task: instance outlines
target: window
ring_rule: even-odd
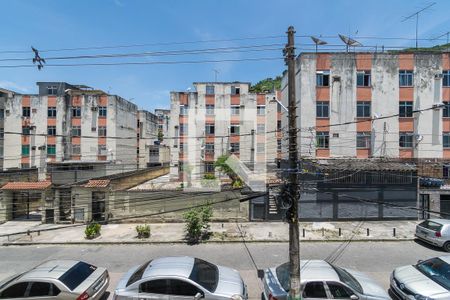
[[[99,113],[99,117],[106,117],[107,115],[107,107],[101,106],[99,106],[98,109]]]
[[[240,149],[239,148],[239,143],[230,143],[230,153],[239,153]]]
[[[239,115],[240,111],[240,107],[238,106],[231,106],[231,115]]]
[[[324,286],[322,282],[307,282],[303,292],[303,297],[306,298],[319,298],[326,299],[327,297]]]
[[[188,131],[188,125],[186,124],[180,124],[179,131],[181,136],[182,135],[187,135]]]
[[[206,108],[206,115],[214,115],[214,105],[209,104],[209,106],[207,103]]]
[[[357,71],[357,86],[360,87],[370,87],[371,85],[371,72],[369,71]]]
[[[201,291],[193,285],[187,282],[181,280],[175,279],[168,279],[170,292],[169,293],[170,295],[183,296],[187,297],[189,296],[193,297],[194,296]],[[205,164],[205,168],[206,170],[206,165],[210,164],[208,163]],[[209,173],[211,172],[206,172]]]
[[[266,114],[265,109],[266,107],[262,105],[258,105],[257,108],[257,115],[264,115]]]
[[[281,151],[282,149],[282,141],[281,140],[277,140],[277,151]]]
[[[22,156],[29,156],[30,154],[30,146],[28,145],[22,145]]]
[[[399,136],[399,147],[402,148],[412,148],[413,146],[413,135],[414,134],[410,133],[401,132]]]
[[[205,127],[205,134],[208,135],[214,135],[215,131],[215,125],[213,124],[206,124]]]
[[[23,126],[22,129],[22,135],[30,135],[30,127],[26,126]]]
[[[213,95],[215,94],[215,90],[213,85],[206,85],[206,95]]]
[[[450,165],[443,165],[443,178],[445,179],[449,179],[450,177]]]
[[[328,287],[330,292],[334,299],[350,299],[351,296],[355,294],[350,290],[350,289],[339,283],[335,282],[327,282]]]
[[[47,155],[56,155],[56,145],[47,145]]]
[[[265,124],[257,124],[257,134],[262,135],[260,134],[265,134]]]
[[[60,290],[53,284],[46,282],[33,282],[29,291],[29,293],[28,297],[38,297],[53,296],[57,296],[60,292]]]
[[[214,162],[205,162],[204,165],[204,173],[214,173],[215,169],[214,168]]]
[[[149,264],[151,263],[151,260],[145,263],[136,270],[130,277],[126,285],[127,287],[132,284],[140,280],[142,277]],[[141,287],[139,287],[140,292],[141,291]]]
[[[206,143],[205,146],[205,153],[212,154],[214,153],[214,143]]]
[[[281,130],[282,126],[282,122],[283,121],[279,120],[277,122],[277,130]]]
[[[186,144],[184,142],[180,142],[179,146],[180,152],[187,152],[187,148],[188,149]]]
[[[407,101],[401,101],[399,104],[399,117],[412,117],[413,115],[413,102]]]
[[[443,86],[446,87],[450,87],[450,70],[447,70],[443,71]]]
[[[371,145],[371,133],[369,132],[359,132],[358,131],[356,140],[357,146],[357,148],[362,149],[370,149]]]
[[[450,133],[446,132],[448,133],[443,133],[443,147],[446,148],[450,148]]]
[[[156,280],[153,280],[144,282],[139,285],[139,293],[161,294],[167,294],[169,293],[167,281],[166,279],[160,279]]]
[[[48,107],[48,118],[56,118],[57,114],[57,112],[56,107]]]
[[[80,137],[81,135],[81,127],[79,126],[72,126],[72,128],[71,132],[73,137]]]
[[[443,102],[444,106],[443,111],[443,117],[448,117],[446,118],[450,117],[450,102]]]
[[[3,139],[4,137],[4,128],[0,128],[0,138]]]
[[[0,119],[4,119],[4,109],[0,109]]]
[[[48,136],[56,136],[56,126],[48,126],[47,128],[47,132]]]
[[[360,118],[370,118],[371,114],[371,102],[357,102],[357,117]]]
[[[316,140],[317,148],[329,149],[329,132],[317,132],[316,135]]]
[[[400,87],[409,87],[413,86],[413,71],[411,70],[400,70],[399,73],[399,83]]]
[[[81,149],[80,145],[76,144],[72,144],[72,155],[80,155],[81,153]]]
[[[25,117],[30,117],[31,112],[30,107],[23,107],[22,110],[22,116]]]
[[[329,103],[327,102],[322,102],[320,101],[316,103],[316,117],[319,118],[328,118],[329,116]]]
[[[239,135],[240,131],[240,126],[238,125],[231,125],[230,128],[230,135]]]
[[[180,115],[188,115],[188,105],[180,105]]]
[[[107,155],[107,149],[106,145],[98,145],[98,155]]]
[[[325,87],[329,86],[330,72],[328,71],[318,71],[316,74],[316,85],[320,87]]]
[[[81,117],[81,107],[72,107],[72,117],[74,118]]]
[[[265,153],[265,143],[257,143],[257,153]]]
[[[56,86],[47,86],[47,94],[50,95],[57,95],[58,89],[58,87]]]
[[[13,285],[2,292],[0,297],[3,299],[16,298],[23,298],[28,285],[28,282],[22,282],[14,285]]]
[[[107,135],[107,127],[103,126],[99,126],[101,127],[98,127],[98,136],[101,137],[106,137]]]
[[[240,87],[232,86],[231,87],[231,95],[239,95],[240,93]]]

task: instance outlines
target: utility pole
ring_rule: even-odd
[[[299,189],[298,176],[298,162],[296,112],[295,72],[295,66],[294,27],[290,26],[287,32],[288,38],[288,42],[283,51],[285,58],[285,62],[288,67],[288,113],[289,135],[289,193],[291,200],[291,205],[288,211],[287,216],[289,227],[289,245],[290,281],[289,300],[301,299],[300,288],[300,260],[299,237],[298,210]]]

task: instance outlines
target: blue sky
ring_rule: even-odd
[[[2,11],[2,23],[0,27],[0,59],[11,58],[32,58],[32,53],[1,53],[10,50],[29,50],[32,45],[40,50],[85,47],[219,40],[253,37],[283,36],[289,24],[295,26],[298,35],[335,36],[339,33],[348,34],[361,41],[364,45],[413,46],[414,40],[396,40],[364,39],[365,36],[414,38],[415,20],[401,22],[402,18],[432,2],[421,0],[291,0],[266,1],[256,0],[168,0],[164,1],[112,0],[95,1],[91,0],[39,0],[0,0]],[[141,65],[65,67],[47,67],[40,71],[34,68],[0,68],[0,87],[27,93],[37,93],[36,81],[64,81],[76,84],[85,84],[130,99],[142,108],[150,110],[159,107],[169,107],[169,91],[185,91],[194,81],[214,81],[214,69],[219,70],[218,81],[248,81],[254,83],[261,79],[278,75],[284,70],[283,60],[238,62],[219,62],[203,64]],[[145,46],[124,48],[51,52],[41,52],[41,56],[46,57],[155,51],[182,50],[274,44],[269,51],[192,55],[187,56],[127,58],[100,60],[104,62],[148,61],[214,60],[271,57],[282,57],[278,49],[285,41],[284,37],[278,38]],[[435,0],[436,4],[420,17],[419,38],[435,37],[450,30],[450,0]],[[296,38],[297,46],[311,44],[310,38]],[[339,44],[338,40],[331,38],[323,38],[333,44]],[[70,63],[87,63],[87,60],[75,60]],[[19,63],[1,61],[0,65]],[[430,45],[425,41],[421,41],[421,45]]]

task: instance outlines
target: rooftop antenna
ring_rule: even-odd
[[[318,50],[318,45],[326,45],[327,43],[327,42],[320,39],[316,37],[312,36],[310,38],[312,39],[315,44],[315,49],[317,54]]]
[[[350,46],[355,47],[361,47],[362,45],[361,43],[347,36],[346,36],[339,34],[338,34],[340,38],[346,45],[346,52],[348,52]]]
[[[403,19],[402,22],[404,22],[414,17],[415,15],[416,19],[416,24],[415,39],[416,41],[415,48],[418,49],[418,36],[419,14],[424,11],[436,4],[436,2],[432,2],[432,3],[423,8],[408,16]]]
[[[221,72],[219,70],[215,69],[213,69],[213,70],[215,74],[215,82],[217,82],[218,74]]]

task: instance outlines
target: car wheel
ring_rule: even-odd
[[[443,248],[446,252],[450,252],[450,242],[446,242],[443,246]]]

